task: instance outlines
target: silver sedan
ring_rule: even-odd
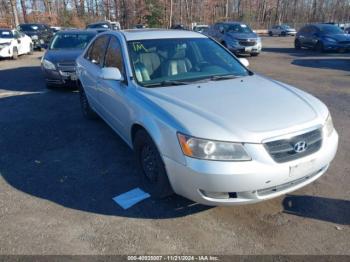
[[[326,106],[316,98],[292,86],[260,76],[247,68],[249,62],[244,59],[239,60],[233,54],[213,40],[196,32],[171,30],[131,30],[116,32],[106,32],[97,36],[77,60],[77,72],[83,114],[90,119],[100,115],[135,152],[143,189],[157,197],[162,197],[175,193],[200,203],[210,205],[232,205],[253,203],[272,198],[298,189],[316,180],[326,172],[337,151],[338,135],[333,126],[331,117]]]

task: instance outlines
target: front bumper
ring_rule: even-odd
[[[262,49],[262,47],[261,43],[259,43],[253,46],[241,46],[243,45],[229,46],[228,48],[230,51],[236,54],[249,54],[260,53]]]
[[[335,129],[330,137],[324,138],[320,150],[313,154],[293,161],[277,164],[271,157],[262,144],[246,144],[245,147],[252,157],[253,161],[241,162],[231,162],[209,161],[201,160],[190,158],[186,158],[186,166],[163,156],[170,182],[175,192],[196,202],[207,205],[235,205],[255,203],[282,195],[298,189],[316,180],[325,173],[330,163],[335,156],[338,145],[338,135]],[[214,194],[207,193],[230,193],[228,198],[224,198],[210,197]]]
[[[75,71],[65,72],[67,71],[55,70],[48,70],[42,67],[42,70],[44,74],[45,78],[47,84],[54,86],[74,86],[76,85],[76,81],[77,79]]]

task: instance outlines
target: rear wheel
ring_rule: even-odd
[[[273,34],[272,31],[270,31],[268,32],[269,36],[271,36],[272,38]]]
[[[28,54],[31,55],[33,54],[33,44],[30,44],[29,50]]]
[[[91,107],[88,100],[85,92],[81,85],[79,85],[79,89],[80,99],[81,109],[84,117],[91,120],[97,118],[97,114],[96,113]]]
[[[140,177],[142,186],[146,192],[150,193],[154,197],[159,198],[163,198],[173,194],[171,186],[169,182],[165,167],[159,152],[155,144],[152,139],[145,130],[141,129],[136,133],[133,145],[136,159],[139,169]]]
[[[296,50],[300,50],[301,48],[301,44],[299,40],[297,38],[295,41],[295,48]]]
[[[13,48],[12,58],[13,60],[17,60],[18,58],[18,51],[16,47]]]

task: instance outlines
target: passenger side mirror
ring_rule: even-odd
[[[121,73],[119,69],[114,67],[105,67],[101,69],[101,71],[100,78],[105,80],[109,80],[122,81],[124,80],[124,78]]]
[[[249,61],[245,58],[239,58],[239,60],[241,63],[242,64],[246,67],[249,67]]]

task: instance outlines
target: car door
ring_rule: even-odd
[[[125,80],[121,81],[100,79],[98,81],[99,102],[103,109],[107,118],[107,120],[110,124],[122,137],[126,138],[128,133],[127,126],[129,119],[128,103],[126,98],[126,94],[128,90],[124,63],[124,59],[120,39],[117,38],[117,36],[111,36],[105,57],[103,67],[118,68],[122,75]]]
[[[98,91],[97,89],[102,67],[103,66],[105,53],[108,45],[109,39],[109,35],[103,35],[96,38],[93,43],[89,47],[89,48],[85,54],[83,59],[80,60],[80,64],[78,69],[79,71],[79,79],[81,82],[85,92],[90,102],[94,108],[102,114],[102,108],[99,102],[98,97]]]
[[[299,32],[298,33],[297,37],[299,41],[302,46],[307,46],[307,38],[309,31],[309,26],[304,26],[306,27],[301,28]]]
[[[317,29],[313,26],[309,26],[306,35],[305,33],[304,45],[310,47],[314,47],[315,43]],[[316,41],[317,43],[317,40]]]

